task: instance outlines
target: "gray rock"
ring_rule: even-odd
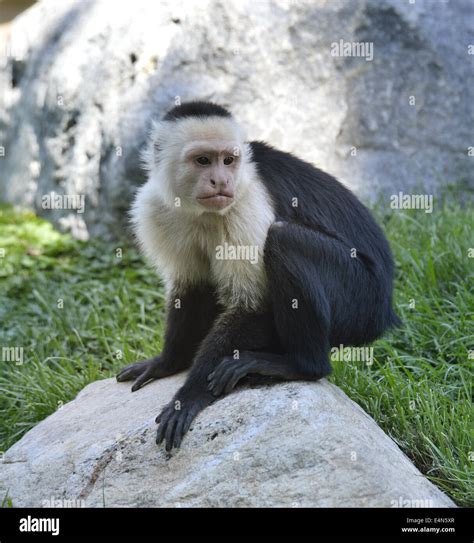
[[[389,195],[412,191],[437,192],[441,186],[472,183],[472,157],[468,157],[474,119],[474,107],[468,91],[473,86],[472,55],[467,54],[474,26],[474,3],[470,0],[442,1],[418,0],[414,3],[397,0],[260,0],[256,2],[213,0],[181,3],[170,0],[111,3],[106,0],[42,0],[17,19],[12,26],[15,54],[5,57],[0,72],[0,88],[4,89],[0,111],[0,145],[5,148],[5,157],[1,158],[0,198],[33,206],[42,214],[82,238],[92,234],[107,236],[127,234],[126,215],[135,187],[145,179],[138,158],[152,117],[160,117],[178,99],[211,99],[228,106],[248,128],[250,139],[265,139],[308,160],[333,173],[365,199],[382,195],[389,209]],[[86,195],[86,212],[42,209],[42,196],[51,192]],[[331,56],[331,46],[339,42],[373,42],[373,60],[355,56]]]
[[[180,450],[169,455],[155,443],[155,416],[184,380],[181,375],[157,381],[132,394],[128,385],[109,379],[90,384],[76,398],[32,429],[6,453],[0,468],[0,495],[9,494],[15,506],[47,506],[58,503],[99,507],[105,506],[232,507],[248,506],[291,507],[384,507],[416,506],[437,507],[454,506],[453,502],[425,478],[391,440],[362,409],[336,387],[325,381],[314,383],[292,383],[239,390],[210,406],[197,417]]]

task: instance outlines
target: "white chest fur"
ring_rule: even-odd
[[[228,307],[239,305],[256,310],[264,301],[267,294],[267,284],[263,258],[263,252],[268,230],[275,218],[271,200],[261,181],[257,179],[246,192],[224,215],[207,213],[197,216],[187,214],[179,208],[170,209],[163,202],[152,183],[148,182],[138,191],[132,212],[132,218],[136,235],[144,253],[164,277],[168,286],[192,284],[202,280],[208,281],[215,285],[221,302]]]

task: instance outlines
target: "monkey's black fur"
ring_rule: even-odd
[[[176,106],[167,113],[163,118],[164,121],[171,121],[181,119],[187,117],[208,117],[212,116],[225,117],[231,118],[231,113],[220,105],[209,102],[197,101],[183,103],[182,105]]]
[[[269,285],[270,298],[266,306],[255,312],[240,308],[230,310],[219,306],[212,282],[172,293],[170,300],[181,299],[179,311],[170,303],[164,349],[159,357],[126,367],[118,376],[119,381],[136,379],[133,391],[152,379],[167,376],[192,366],[184,385],[160,415],[157,442],[165,440],[167,450],[179,446],[194,417],[218,396],[231,391],[241,378],[258,374],[279,378],[316,380],[330,373],[329,353],[331,346],[361,345],[376,340],[386,329],[401,323],[392,308],[393,262],[389,246],[381,230],[368,211],[351,192],[331,176],[288,153],[281,152],[262,142],[251,142],[252,158],[275,206],[276,220],[269,230],[264,249],[264,263]],[[170,121],[191,116],[230,116],[229,112],[217,105],[203,102],[193,102],[173,109],[164,117]],[[237,360],[232,356],[236,349],[240,354]]]
[[[281,152],[261,142],[252,142],[253,159],[256,163],[258,171],[276,206],[277,220],[288,223],[287,228],[271,228],[265,252],[269,260],[277,258],[282,267],[281,271],[293,268],[297,284],[305,284],[305,277],[311,282],[309,275],[321,283],[319,295],[329,302],[327,314],[324,319],[329,322],[329,341],[331,345],[358,345],[373,341],[390,327],[401,323],[392,309],[393,262],[389,246],[382,231],[363,204],[347,189],[333,177],[288,153]]]

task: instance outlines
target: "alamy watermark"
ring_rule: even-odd
[[[247,260],[254,264],[258,264],[258,246],[254,245],[232,245],[225,242],[224,245],[216,245],[216,260]]]
[[[16,365],[22,365],[24,358],[24,347],[2,347],[1,353],[2,361],[5,362],[15,362]]]
[[[335,361],[358,362],[365,362],[369,366],[373,364],[374,356],[374,347],[359,347],[345,346],[341,344],[337,347],[332,347],[330,353],[331,359]]]
[[[53,191],[49,193],[42,196],[42,209],[59,209],[76,210],[77,213],[84,213],[85,203],[85,196],[77,194],[64,194],[60,195]]]
[[[432,213],[433,209],[433,195],[425,194],[406,194],[400,191],[398,194],[394,194],[390,196],[390,207],[393,209],[423,209],[427,213]]]
[[[331,45],[331,56],[344,57],[348,56],[351,57],[358,57],[365,58],[366,61],[373,61],[373,42],[347,42],[341,39],[340,38],[339,42],[333,42]]]
[[[74,498],[70,499],[58,498],[50,497],[50,498],[42,500],[42,508],[84,508],[86,507],[84,499],[78,499]]]
[[[429,498],[423,499],[409,499],[399,496],[398,499],[394,499],[390,500],[390,506],[394,508],[433,508],[433,500]]]
[[[47,532],[54,536],[59,535],[60,529],[59,518],[50,518],[52,517],[42,518],[34,517],[30,515],[26,517],[20,518],[19,527],[19,531],[22,532],[34,533],[35,532]]]

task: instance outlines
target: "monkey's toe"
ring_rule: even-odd
[[[239,359],[235,359],[229,356],[224,358],[214,371],[208,377],[208,389],[212,392],[214,396],[218,396],[230,393],[241,379],[247,375],[249,369],[248,364]]]

